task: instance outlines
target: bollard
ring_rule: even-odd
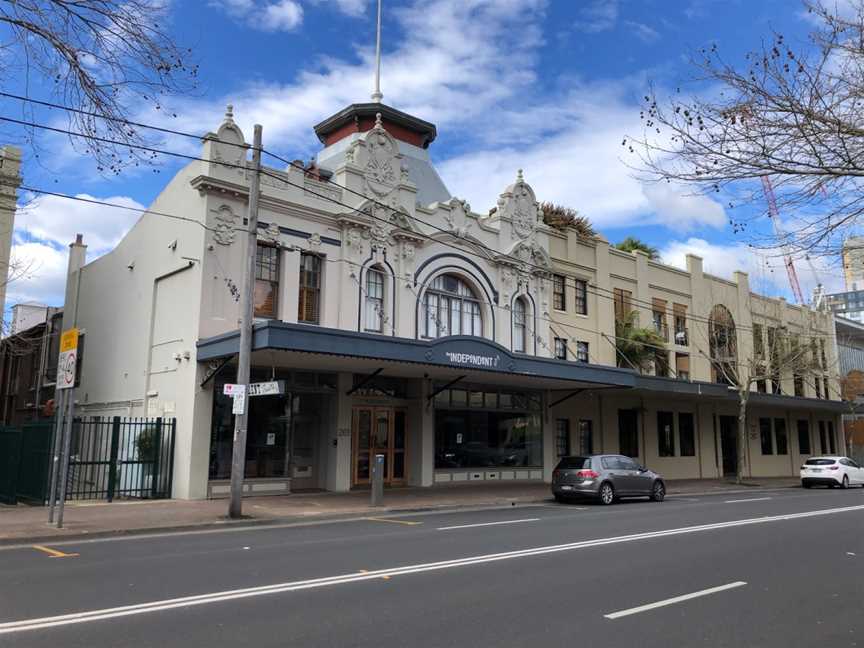
[[[383,503],[384,465],[385,456],[382,454],[376,454],[372,466],[371,495],[371,506],[381,506]]]

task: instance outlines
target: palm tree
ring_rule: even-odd
[[[616,338],[615,342],[619,366],[635,368],[642,374],[650,367],[655,360],[659,351],[665,348],[665,343],[662,337],[652,328],[643,328],[638,326],[638,312],[634,310],[621,318],[616,318],[615,329]]]
[[[549,202],[542,202],[540,205],[543,215],[544,223],[558,230],[565,231],[568,229],[574,229],[579,236],[585,238],[593,238],[597,236],[596,232],[588,219],[580,214],[577,210]]]
[[[627,252],[632,252],[636,250],[639,250],[649,255],[650,259],[655,260],[659,259],[659,253],[658,249],[645,243],[639,239],[629,236],[614,246],[618,249]]]

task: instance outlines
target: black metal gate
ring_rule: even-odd
[[[17,484],[19,463],[21,431],[17,428],[2,426],[0,430],[0,502],[13,505],[17,503]]]
[[[171,497],[176,419],[108,417],[93,417],[74,420],[66,494],[66,499],[107,499],[110,503],[115,497],[160,499]]]

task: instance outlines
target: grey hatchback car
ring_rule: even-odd
[[[666,493],[664,481],[660,475],[641,466],[631,458],[620,455],[599,454],[584,456],[570,456],[561,458],[553,473],[551,489],[556,501],[562,502],[579,497],[593,497],[605,505],[611,504],[620,498],[646,496],[655,501],[663,501]]]

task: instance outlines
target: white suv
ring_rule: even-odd
[[[844,489],[852,485],[860,485],[864,488],[864,469],[850,458],[841,456],[821,456],[807,459],[801,467],[800,474],[803,488],[809,488],[814,485],[824,485],[830,487],[839,486]]]

